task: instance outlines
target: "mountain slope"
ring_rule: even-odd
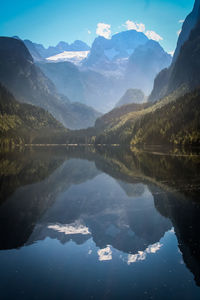
[[[173,61],[174,62],[175,62],[180,52],[180,50],[183,45],[188,39],[192,30],[196,25],[199,19],[200,15],[200,0],[195,0],[195,2],[194,7],[192,11],[186,18],[183,24],[181,32],[179,36],[176,49],[174,54]]]
[[[56,87],[59,92],[60,93],[69,97],[71,101],[76,102],[86,103],[86,100],[84,94],[84,86],[82,80],[81,72],[79,70],[76,66],[69,62],[59,62],[55,63],[41,63],[37,64],[47,77],[54,83]]]
[[[170,103],[158,110],[157,110],[152,114],[146,114],[143,118],[136,122],[131,138],[131,144],[143,144],[154,145],[158,144],[161,145],[165,144],[200,145],[200,90],[195,91],[187,94],[179,98],[175,101]]]
[[[143,92],[141,90],[137,89],[128,89],[125,94],[121,97],[119,101],[117,102],[116,107],[119,107],[123,105],[134,103],[141,103],[145,101],[145,96]]]
[[[195,28],[192,31],[189,38],[182,47],[174,65],[171,71],[171,75],[169,79],[167,92],[170,93],[178,88],[183,85],[186,85],[190,91],[199,86],[200,84],[200,78],[199,74],[200,70],[200,17],[199,21]]]
[[[47,77],[51,79],[54,84],[59,92],[69,97],[72,102],[77,102],[77,101],[95,108],[95,109],[105,112],[109,110],[114,106],[117,92],[118,92],[119,88],[115,88],[114,80],[94,71],[86,69],[80,69],[76,66],[69,62],[60,62],[56,63],[37,63],[37,64]]]
[[[67,97],[62,97],[58,94],[54,85],[34,63],[32,57],[22,41],[17,39],[2,37],[0,39],[0,80],[12,93],[20,102],[24,102],[38,106],[39,106],[50,112],[53,116],[67,127],[73,129],[86,128],[93,125],[96,119],[100,115],[92,109],[82,105],[76,104],[75,108],[70,102]],[[88,118],[89,113],[90,117]]]
[[[148,100],[152,102],[168,95],[174,91],[182,88],[183,92],[181,93],[183,94],[187,91],[191,91],[200,85],[200,76],[199,78],[200,63],[200,20],[196,27],[192,31],[189,38],[182,47],[178,56],[174,64],[171,65],[170,69],[166,69],[161,72],[156,78],[154,84],[154,88]]]
[[[152,145],[174,144],[191,145],[200,144],[200,89],[179,98],[175,95],[167,98],[151,106],[143,107],[136,110],[131,109],[123,114],[116,118],[113,117],[113,111],[110,118],[107,118],[105,123],[105,115],[101,122],[104,121],[103,125],[97,119],[96,124],[97,134],[95,143],[100,144],[113,144]]]
[[[43,59],[43,57],[40,53],[35,46],[35,44],[29,40],[24,40],[24,42],[25,46],[26,46],[35,62],[40,61],[44,60]]]
[[[200,145],[200,79],[199,75],[200,65],[200,21],[191,33],[189,38],[182,47],[176,61],[171,68],[170,76],[168,78],[168,70],[165,70],[158,76],[161,81],[161,87],[166,89],[165,91],[166,95],[163,99],[154,103],[149,102],[150,106],[144,109],[136,111],[131,111],[121,116],[115,123],[111,119],[101,132],[97,132],[96,143],[126,144],[139,145],[161,145],[165,144],[180,145]],[[167,88],[165,86],[165,80],[167,80]],[[159,79],[156,83],[159,88]]]
[[[44,144],[46,137],[50,138],[54,140],[54,142],[60,138],[57,137],[63,136],[69,131],[63,127],[55,118],[43,109],[34,106],[29,104],[24,104],[17,102],[13,96],[9,93],[7,89],[0,84],[0,125],[1,145],[7,145],[25,143],[32,143],[36,137],[42,137]]]
[[[193,11],[186,19],[183,25],[182,32],[178,40],[177,46],[173,60],[173,62],[169,69],[165,69],[160,72],[155,79],[153,89],[149,97],[149,101],[154,102],[166,96],[172,92],[176,89],[184,86],[182,95],[187,91],[192,91],[193,88],[197,87],[200,82],[198,74],[199,68],[199,33],[200,11],[200,1],[196,0]]]
[[[113,35],[111,39],[106,39],[101,36],[97,37],[93,43],[89,57],[85,60],[84,65],[88,67],[94,67],[97,69],[105,70],[108,69],[113,69],[116,67],[111,63],[117,61],[118,59],[125,58],[129,57],[131,53],[135,50],[137,46],[145,44],[149,40],[143,33],[132,30],[124,31],[117,34]]]
[[[129,58],[127,68],[125,74],[125,81],[128,88],[132,87],[142,89],[145,94],[149,95],[152,90],[155,76],[164,68],[166,68],[170,66],[172,60],[171,55],[165,52],[158,42],[150,40],[146,43],[136,48],[132,55]]]

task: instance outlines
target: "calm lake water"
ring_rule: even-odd
[[[0,296],[2,300],[13,299],[118,299],[200,299],[200,156],[194,153],[150,151],[132,151],[118,148],[80,149],[79,148],[39,148],[0,153],[0,183],[1,187],[0,204]]]

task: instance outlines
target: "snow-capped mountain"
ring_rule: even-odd
[[[63,52],[53,56],[51,56],[45,59],[48,60],[50,62],[61,62],[66,61],[76,64],[74,65],[79,65],[83,59],[87,58],[88,54],[89,56],[90,51],[65,51]]]

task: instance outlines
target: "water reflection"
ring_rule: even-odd
[[[42,149],[2,154],[0,158],[1,169],[0,230],[0,250],[11,249],[33,245],[48,238],[55,239],[64,245],[72,241],[77,245],[83,245],[92,240],[98,249],[88,249],[88,255],[92,256],[94,250],[100,263],[113,261],[114,252],[119,251],[119,258],[130,267],[136,263],[145,261],[150,256],[158,254],[164,246],[163,240],[166,234],[176,234],[179,249],[182,254],[183,260],[187,267],[194,275],[196,284],[200,286],[200,244],[199,240],[200,218],[199,188],[200,184],[200,159],[198,155],[165,155],[158,153],[139,151],[134,152],[117,149]]]
[[[36,226],[32,235],[29,239],[29,243],[43,239],[48,236],[52,238],[55,237],[63,242],[70,240],[78,241],[79,244],[86,240],[82,236],[82,232],[79,234],[80,229],[90,233],[97,246],[103,249],[110,245],[119,250],[128,253],[137,253],[137,251],[144,250],[148,245],[158,242],[165,232],[169,230],[172,226],[170,220],[164,217],[155,209],[153,196],[146,185],[132,184],[132,196],[127,196],[126,191],[123,190],[116,180],[103,173],[79,185],[74,185],[60,195],[54,203],[47,211],[40,220],[39,224]],[[72,229],[72,224],[79,224],[78,227],[73,225],[73,233],[66,229],[66,223]],[[55,228],[63,229],[55,232]],[[76,231],[76,236],[73,235]]]

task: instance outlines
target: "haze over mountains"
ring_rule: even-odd
[[[191,90],[199,85],[200,81],[199,80],[199,33],[200,11],[200,0],[196,0],[194,6],[193,10],[187,17],[183,23],[182,30],[179,36],[172,64],[168,69],[164,69],[159,73],[155,79],[154,86],[153,90],[148,100],[154,102],[169,94],[177,89],[182,89],[182,93],[183,95],[186,89]],[[194,30],[194,32],[191,31]]]
[[[91,49],[90,48],[87,44],[82,41],[78,40],[74,41],[72,44],[68,44],[67,42],[62,41],[58,43],[54,48],[54,46],[50,46],[47,48],[46,48],[41,44],[33,43],[32,41],[28,40],[24,40],[24,42],[27,47],[31,53],[33,57],[36,61],[39,60],[41,60],[49,57],[54,56],[61,53],[65,51],[74,52],[84,51],[88,51]]]
[[[37,47],[41,47],[31,42],[25,44],[18,38],[0,38],[0,82],[13,94],[17,101],[24,102],[41,107],[49,112],[68,129],[81,129],[92,127],[87,130],[61,132],[59,138],[48,137],[48,141],[58,140],[64,143],[120,144],[136,145],[141,144],[198,144],[200,140],[199,94],[200,78],[199,74],[200,66],[200,1],[196,0],[193,11],[186,19],[183,25],[182,33],[179,38],[176,51],[177,56],[171,64],[172,59],[162,48],[158,42],[150,40],[142,33],[134,30],[125,31],[115,35],[110,39],[99,37],[95,40],[88,56],[79,66],[67,61],[52,63],[43,59],[34,61],[30,53],[34,56],[38,52],[42,56]],[[55,52],[73,48],[74,52],[89,51],[86,45],[80,42],[69,45],[61,42],[55,48]],[[100,111],[109,112],[102,116],[94,108]],[[145,102],[151,90],[151,85],[153,89],[146,104]],[[10,127],[14,126],[10,117],[9,122]],[[33,140],[42,141],[40,137]],[[0,111],[4,119],[4,111]]]
[[[157,145],[170,144],[181,145],[198,145],[200,142],[200,89],[200,78],[199,74],[200,68],[200,23],[199,0],[196,0],[192,14],[198,17],[192,29],[190,26],[190,35],[181,48],[176,60],[172,63],[169,69],[162,70],[155,79],[154,88],[148,100],[149,105],[144,109],[143,105],[135,107],[129,107],[129,113],[125,109],[119,116],[117,108],[102,117],[96,122],[97,134],[96,142],[105,144],[109,143],[113,143],[137,145]],[[183,25],[183,31],[187,30],[188,18],[187,18]],[[180,42],[181,37],[180,36],[177,48],[179,48]],[[99,128],[99,123],[102,126]]]
[[[121,96],[130,88],[140,88],[147,95],[151,92],[153,85],[154,78],[161,69],[169,66],[171,62],[171,56],[165,52],[158,42],[149,40],[146,35],[135,30],[129,30],[113,35],[111,39],[107,39],[101,36],[97,37],[93,43],[91,49],[84,43],[76,40],[71,46],[64,42],[60,42],[56,47],[50,47],[46,49],[42,46],[26,40],[24,41],[30,52],[47,77],[49,77],[56,86],[59,92],[69,97],[72,102],[78,101],[94,108],[102,112],[106,112],[112,109]],[[70,61],[74,65],[69,65]],[[49,64],[54,62],[54,65]]]
[[[0,62],[1,66],[0,71],[0,82],[11,91],[18,101],[27,103],[41,107],[50,112],[54,117],[68,128],[74,129],[85,128],[93,125],[96,119],[100,114],[93,109],[83,104],[73,103],[73,105],[66,96],[60,96],[54,85],[35,64],[28,50],[22,41],[17,39],[12,38],[0,37]]]

